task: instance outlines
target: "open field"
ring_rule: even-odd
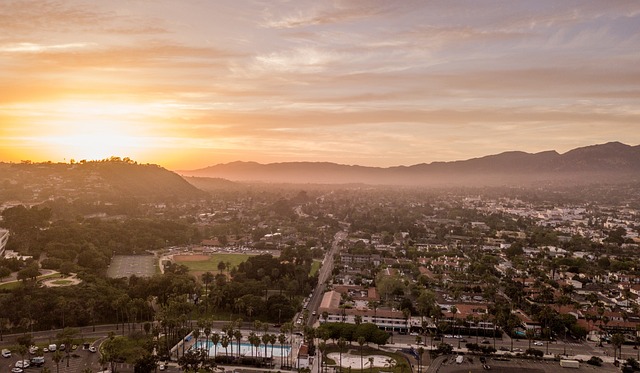
[[[133,275],[140,277],[150,277],[154,275],[156,271],[155,257],[150,255],[141,256],[131,255],[118,255],[113,258],[107,272],[107,276],[113,278],[129,277]]]
[[[190,272],[207,272],[217,273],[219,272],[218,267],[219,262],[229,263],[232,268],[247,260],[250,255],[248,254],[213,254],[209,255],[175,255],[173,258],[174,261],[189,268]]]

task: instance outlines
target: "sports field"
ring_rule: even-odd
[[[189,268],[190,272],[194,273],[202,273],[206,272],[219,273],[218,266],[220,261],[230,265],[231,268],[236,267],[241,263],[247,260],[250,255],[248,254],[213,254],[209,255],[175,255],[173,258],[174,262],[185,266]]]

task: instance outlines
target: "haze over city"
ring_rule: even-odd
[[[0,142],[0,161],[98,159],[116,155],[175,169],[193,169],[236,160],[266,162],[321,161],[372,166],[389,166],[467,159],[511,150],[564,152],[577,147],[612,141],[638,144],[639,94],[640,3],[632,1],[544,1],[528,2],[490,1],[479,4],[473,1],[292,1],[116,1],[100,2],[62,1],[5,1],[0,9]]]

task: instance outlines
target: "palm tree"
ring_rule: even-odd
[[[533,329],[527,329],[525,333],[526,336],[528,340],[529,345],[528,346],[529,349],[531,349],[531,342],[532,340],[535,336],[535,330]]]
[[[454,335],[456,335],[457,334],[455,329],[456,323],[456,319],[457,307],[454,305],[450,307],[450,311],[452,314],[453,321],[452,323],[454,327]]]
[[[264,334],[263,334],[261,339],[263,344],[264,344],[265,352],[264,357],[265,359],[268,355],[267,348],[268,348],[268,344],[270,340],[270,335],[266,333]]]
[[[63,357],[59,350],[56,350],[53,355],[52,358],[52,359],[56,365],[56,372],[59,373],[59,364]]]
[[[214,348],[214,360],[217,355],[217,346],[220,341],[220,335],[216,333],[212,333],[210,338]]]
[[[354,320],[356,326],[360,325],[362,322],[362,316],[360,315],[355,315]]]
[[[320,370],[323,371],[324,355],[324,354],[326,351],[326,343],[325,341],[321,341],[318,347],[320,351]]]
[[[243,336],[241,331],[239,330],[241,329],[238,329],[234,331],[233,336],[236,340],[237,344],[238,357],[240,357],[240,345],[242,337]]]
[[[366,341],[365,337],[361,336],[359,336],[357,341],[360,347],[361,366],[361,371],[363,371],[363,347]]]
[[[221,338],[221,345],[225,350],[225,355],[227,358],[228,360],[228,352],[227,348],[229,344],[229,336],[225,334]]]
[[[326,323],[328,319],[329,313],[327,311],[323,311],[321,315],[321,317],[324,321],[324,323]]]
[[[638,355],[636,360],[640,361],[640,346],[639,348],[638,343],[640,340],[640,324],[636,324],[636,332],[635,343],[635,347],[637,350]]]
[[[418,358],[418,373],[421,373],[422,360],[422,356],[424,352],[424,348],[423,347],[419,347],[417,350]]]
[[[369,302],[369,307],[373,309],[374,313],[373,322],[373,324],[376,324],[377,312],[377,310],[380,304],[378,301],[371,301],[373,302]]]
[[[402,309],[403,317],[404,317],[407,330],[407,334],[409,333],[410,329],[409,322],[411,315],[411,310],[407,308],[403,308],[405,309]]]
[[[624,336],[620,333],[615,333],[611,338],[611,342],[614,346],[614,362],[616,359],[616,354],[617,350],[620,350],[620,354],[619,358],[621,358],[621,347],[625,340]]]
[[[342,355],[343,351],[347,344],[346,340],[342,337],[340,337],[337,344],[339,349],[339,353],[340,369],[342,372]]]
[[[283,346],[286,341],[286,337],[284,333],[280,333],[278,336],[278,341],[281,347],[281,367],[283,364],[284,351]]]
[[[274,334],[270,334],[269,337],[269,342],[271,345],[271,362],[272,366],[274,365],[273,360],[273,349],[274,345],[277,340],[277,336]]]
[[[249,340],[251,343],[254,348],[255,346],[256,353],[253,358],[257,358],[256,354],[257,355],[259,347],[261,343],[261,340],[259,336],[258,337],[255,333],[251,333],[253,334],[249,336]]]

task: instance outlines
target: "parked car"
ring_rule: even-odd
[[[40,367],[40,366],[44,365],[45,361],[44,357],[42,356],[36,356],[31,358],[31,363],[32,365]]]
[[[15,367],[11,369],[11,372],[14,373],[22,373],[25,371],[21,368]]]
[[[29,367],[30,365],[30,364],[29,360],[25,360],[27,359],[23,360],[19,360],[15,363],[15,367],[24,369]]]
[[[94,346],[90,346],[88,350],[93,353],[97,352],[97,350]]]
[[[11,351],[7,349],[2,349],[2,352],[1,353],[4,358],[10,358],[11,356]]]

